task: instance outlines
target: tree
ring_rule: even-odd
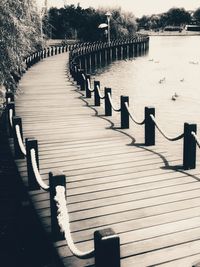
[[[24,68],[24,64],[23,61],[25,56],[34,51],[35,51],[42,46],[42,41],[40,29],[40,20],[35,4],[33,0],[1,0],[0,11],[0,48],[1,52],[0,57],[0,84],[12,90],[16,90],[16,84],[14,78],[20,68]]]
[[[182,26],[181,25],[189,23],[191,20],[191,16],[189,12],[188,12],[183,8],[172,8],[165,14],[167,15],[167,19],[168,25],[178,26]]]
[[[83,41],[91,41],[102,40],[103,30],[101,30],[97,27],[102,23],[106,22],[106,15],[107,9],[98,9],[90,8],[84,9],[80,7],[80,5],[75,6],[73,5],[67,5],[61,9],[53,8],[49,10],[49,24],[51,24],[53,29],[53,38],[77,38]],[[119,37],[123,37],[134,34],[136,30],[136,24],[134,15],[130,12],[122,12],[121,8],[117,8],[108,10],[112,13],[110,24],[111,22],[111,37],[114,38]]]
[[[200,23],[200,8],[199,8],[196,10],[195,11],[193,15],[194,18],[199,25]]]

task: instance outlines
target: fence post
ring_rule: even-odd
[[[91,86],[90,79],[90,75],[87,74],[86,77],[86,98],[91,98],[91,92],[89,88],[90,84]]]
[[[145,145],[148,146],[155,145],[155,125],[153,121],[150,116],[151,115],[155,116],[155,108],[153,107],[145,107]]]
[[[7,118],[8,132],[8,136],[11,137],[13,136],[13,122],[14,121],[10,120],[10,110],[14,111],[13,112],[13,118],[15,115],[15,103],[13,102],[9,102],[7,106]]]
[[[184,132],[183,151],[183,166],[184,170],[194,169],[196,166],[196,141],[192,135],[191,132],[192,132],[196,133],[197,129],[197,125],[195,124],[184,123]]]
[[[53,173],[51,171],[49,174],[49,178],[50,200],[51,218],[51,230],[52,236],[54,241],[63,240],[64,238],[64,234],[60,231],[60,227],[58,223],[57,216],[57,207],[54,198],[56,194],[56,186],[60,185],[65,187],[66,190],[66,176],[61,172],[57,171]]]
[[[5,93],[7,94],[5,96],[6,100],[6,105],[8,105],[8,103],[13,102],[14,102],[14,96],[13,92],[9,91]],[[10,100],[9,101],[9,99],[10,99]]]
[[[95,257],[95,267],[120,267],[120,241],[119,236],[115,234],[115,233],[111,228],[107,228],[99,231],[95,231],[94,233],[94,237]]]
[[[25,140],[26,146],[26,152],[27,168],[28,180],[28,184],[29,190],[36,190],[40,189],[40,187],[36,180],[35,175],[33,169],[31,158],[31,152],[30,154],[31,149],[34,149],[35,151],[36,161],[38,169],[39,169],[39,162],[38,149],[38,145],[37,140],[33,139],[26,138]]]
[[[86,86],[86,82],[85,78],[86,78],[84,73],[82,70],[80,73],[81,78],[80,76],[80,90],[83,91],[84,91]]]
[[[122,96],[120,97],[121,103],[121,129],[128,129],[129,127],[129,113],[125,105],[125,103],[128,103],[129,105],[129,97],[127,96]]]
[[[24,154],[23,154],[19,145],[19,144],[16,131],[16,125],[20,126],[19,127],[22,141],[23,143],[23,136],[22,125],[22,121],[20,117],[16,116],[14,117],[13,118],[13,130],[14,144],[15,158],[18,159],[22,159],[24,158]]]
[[[108,96],[109,92],[111,96],[111,88],[107,88],[105,87],[104,91],[105,89],[105,116],[112,116],[112,107]]]
[[[97,87],[99,87],[100,90],[100,81],[94,81],[94,105],[96,106],[100,106],[100,98]]]

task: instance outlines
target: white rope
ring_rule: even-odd
[[[58,223],[60,227],[62,232],[63,232],[69,248],[72,253],[72,254],[81,259],[86,259],[90,258],[94,256],[94,250],[92,250],[85,252],[80,251],[75,245],[73,239],[71,235],[70,228],[69,217],[67,208],[67,204],[65,196],[65,187],[63,186],[56,186],[56,194],[54,198],[54,201],[55,199],[58,210],[58,216],[57,214]]]
[[[129,115],[133,122],[139,125],[143,125],[145,121],[144,120],[141,122],[136,121],[133,116],[129,108],[128,102],[125,102],[125,106],[129,114]]]
[[[13,109],[9,109],[9,119],[11,127],[13,127],[13,120],[12,122],[13,116]]]
[[[121,111],[121,108],[117,109],[119,108],[116,108],[112,100],[111,95],[112,94],[108,93],[108,97],[113,110],[117,112]]]
[[[36,179],[40,187],[44,190],[49,190],[49,186],[45,184],[40,174],[38,169],[36,160],[35,149],[32,148],[30,151],[31,159],[31,161],[33,169],[35,176]]]
[[[22,153],[26,156],[26,150],[22,140],[20,129],[19,125],[15,125],[17,138],[18,139],[18,143]]]
[[[196,143],[200,149],[200,141],[197,136],[195,132],[192,131],[191,133],[195,139]]]
[[[82,76],[85,81],[86,79],[86,78],[84,74],[82,72]]]
[[[90,80],[88,79],[87,78],[88,89],[91,93],[92,92],[95,90],[91,89]]]
[[[164,134],[164,133],[160,128],[156,122],[155,118],[151,113],[150,116],[156,127],[161,134],[169,141],[175,141],[179,140],[184,137],[184,133],[174,138],[168,137]]]
[[[99,96],[101,99],[105,99],[105,95],[104,98],[101,94],[100,89],[98,84],[96,87],[97,89],[97,93],[98,91]]]

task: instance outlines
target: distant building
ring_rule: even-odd
[[[177,31],[181,32],[183,29],[181,26],[166,26],[164,29],[164,31]]]
[[[185,28],[187,31],[200,31],[200,25],[186,25]]]

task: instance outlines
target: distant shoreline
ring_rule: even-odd
[[[150,36],[200,36],[200,32],[194,31],[196,32],[192,31],[187,31],[183,30],[182,32],[176,31],[158,31],[160,32],[150,31],[142,30],[137,33],[146,34]]]

